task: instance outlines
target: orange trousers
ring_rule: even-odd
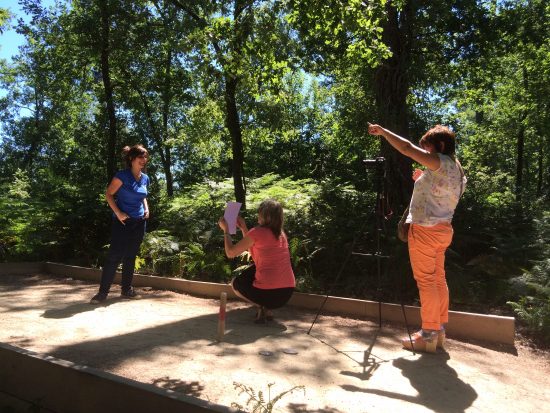
[[[453,234],[453,229],[450,223],[443,223],[428,227],[411,223],[408,234],[408,244],[410,260],[414,277],[417,283],[420,298],[421,308],[422,329],[429,330],[439,330],[441,325],[448,322],[449,293],[446,281],[444,265],[445,259],[445,252],[452,240]]]

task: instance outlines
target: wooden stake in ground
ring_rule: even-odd
[[[227,294],[226,292],[222,292],[220,296],[220,305],[218,323],[218,341],[223,341],[223,339],[225,332],[225,322],[226,310]]]

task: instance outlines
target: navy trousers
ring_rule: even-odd
[[[123,225],[116,217],[113,217],[111,232],[111,243],[109,249],[107,258],[103,268],[100,286],[100,293],[108,294],[118,266],[122,261],[122,279],[121,286],[123,291],[128,291],[131,287],[135,265],[135,259],[138,254],[140,246],[145,234],[146,226],[146,220],[141,218],[128,218]]]

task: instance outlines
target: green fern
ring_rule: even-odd
[[[537,235],[534,239],[533,245],[538,252],[538,260],[534,261],[533,267],[529,270],[525,270],[522,276],[517,279],[517,283],[524,288],[527,293],[521,297],[518,301],[508,301],[507,304],[510,305],[518,317],[526,326],[529,331],[541,336],[545,341],[550,341],[550,247],[548,243],[550,236],[550,212],[545,212],[540,219],[536,220]]]
[[[266,400],[262,391],[257,392],[251,387],[234,381],[233,385],[236,390],[239,390],[239,396],[245,393],[248,397],[245,408],[251,408],[250,413],[272,413],[275,405],[281,398],[288,394],[290,394],[299,389],[303,390],[305,393],[305,387],[301,385],[293,387],[276,395],[272,400],[271,397],[271,389],[274,383],[268,383],[268,399]],[[244,411],[245,407],[237,403],[233,402],[230,406]]]

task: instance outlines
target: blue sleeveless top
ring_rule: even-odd
[[[121,180],[122,184],[118,191],[115,193],[117,206],[131,218],[141,218],[144,214],[144,208],[143,201],[147,196],[148,193],[147,188],[149,184],[149,177],[144,173],[141,174],[141,179],[137,182],[133,175],[131,169],[125,169],[116,173],[115,177]]]

